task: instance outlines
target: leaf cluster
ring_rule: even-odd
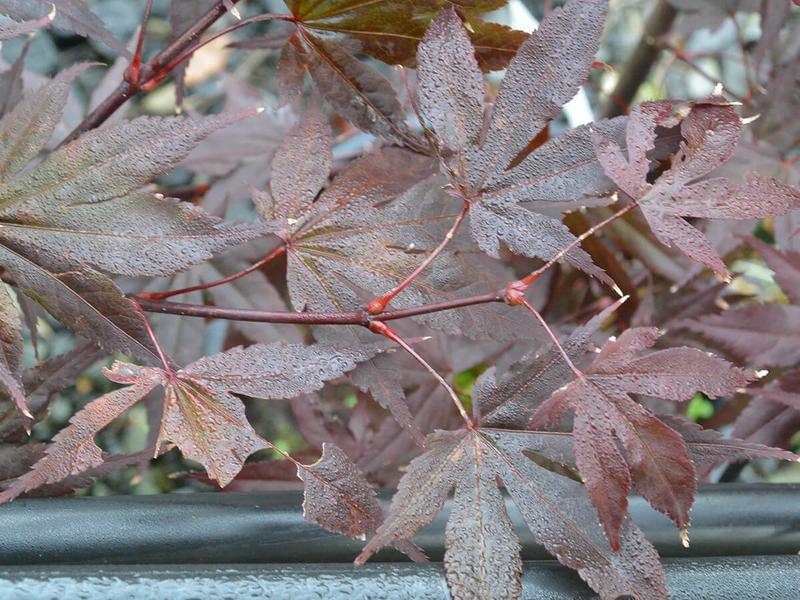
[[[791,156],[784,132],[768,127],[773,112],[799,108],[784,96],[798,65],[774,60],[774,75],[761,98],[767,124],[753,126],[721,89],[696,100],[647,100],[621,116],[554,133],[563,107],[593,75],[608,8],[606,0],[568,0],[529,35],[483,19],[505,2],[291,0],[284,15],[248,15],[224,34],[261,21],[281,21],[267,35],[238,41],[237,49],[277,48],[278,110],[271,114],[256,106],[203,117],[194,113],[184,62],[204,45],[195,38],[226,13],[239,17],[235,1],[171,2],[172,44],[148,62],[142,60],[143,36],[130,53],[80,0],[21,2],[0,0],[0,41],[51,26],[95,38],[128,61],[118,86],[60,145],[53,142],[75,82],[93,65],[77,65],[34,87],[24,78],[24,56],[0,76],[0,440],[0,503],[31,493],[62,494],[126,464],[143,465],[174,448],[206,472],[190,477],[228,489],[255,489],[298,476],[305,488],[305,518],[331,531],[366,541],[357,565],[390,544],[417,562],[427,558],[412,540],[450,501],[444,567],[453,598],[521,597],[521,547],[507,510],[511,502],[547,552],[576,572],[601,597],[667,598],[666,578],[656,550],[629,517],[628,496],[635,492],[677,525],[676,543],[689,544],[690,513],[698,485],[719,465],[758,459],[799,460],[786,447],[800,421],[800,249],[796,247],[800,191],[791,177],[740,164],[742,148],[755,139]],[[119,357],[104,374],[115,387],[82,407],[47,445],[26,439],[55,396],[100,358]],[[745,240],[767,264],[785,297],[767,305],[732,297],[720,281],[732,278],[726,256]],[[178,103],[192,115],[109,120],[130,94],[149,92],[173,73]],[[142,452],[109,455],[96,437],[140,403],[148,407],[150,433]],[[55,320],[81,337],[73,351],[26,366],[25,339],[35,345],[39,317]],[[740,408],[732,438],[683,418],[688,403],[698,395]],[[305,446],[290,454],[259,426],[290,412]],[[212,181],[172,193],[158,180],[178,167],[202,173]],[[226,73],[228,104],[239,105],[257,91]],[[780,244],[732,234],[765,219]],[[216,347],[209,351],[207,319],[231,322]],[[248,223],[221,218],[227,201],[254,214]],[[387,512],[377,498],[373,484],[398,487]],[[779,46],[758,44],[753,59],[760,66]],[[778,31],[778,12],[763,12],[768,31]],[[250,456],[266,449],[278,460],[257,463]],[[506,69],[496,89],[484,75]],[[403,68],[400,80],[378,62]]]

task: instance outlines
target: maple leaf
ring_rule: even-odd
[[[674,430],[681,434],[687,446],[691,458],[698,473],[706,474],[719,464],[749,461],[758,458],[770,458],[780,460],[800,461],[800,457],[790,452],[734,437],[726,437],[714,430],[703,428],[697,424],[682,417],[660,415],[659,419],[664,422]]]
[[[0,13],[0,41],[10,39],[31,33],[41,28],[45,27],[51,23],[55,15],[53,14],[37,19],[19,22],[11,18],[3,17]],[[2,5],[0,5],[0,10],[2,10]]]
[[[502,82],[488,124],[484,125],[484,82],[471,43],[456,12],[445,8],[428,30],[418,50],[418,103],[420,112],[436,136],[447,167],[443,169],[468,205],[472,235],[482,250],[495,258],[500,256],[501,242],[516,254],[548,260],[554,258],[576,239],[558,219],[543,213],[578,200],[596,199],[610,192],[609,182],[592,155],[586,127],[545,144],[529,156],[520,155],[577,90],[589,74],[598,45],[606,10],[606,1],[586,2],[570,2],[543,21],[540,28],[521,45]],[[575,247],[566,254],[566,259],[582,270],[610,281],[585,252]],[[620,130],[623,120],[600,123],[596,126],[612,134]],[[508,169],[518,156],[522,159],[514,168]]]
[[[374,490],[363,477],[356,466],[342,450],[333,444],[325,443],[322,447],[322,454],[319,460],[312,465],[297,466],[297,475],[305,484],[303,511],[306,519],[329,531],[342,534],[355,539],[363,538],[369,533],[373,533],[383,521],[383,511]]]
[[[6,15],[16,20],[30,20],[42,18],[44,14],[51,16],[47,17],[56,28],[72,32],[85,37],[99,41],[123,56],[130,57],[130,53],[120,41],[107,29],[103,23],[82,0],[0,0],[0,15]]]
[[[256,434],[246,418],[243,403],[234,393],[264,399],[287,398],[319,389],[326,381],[340,376],[371,356],[367,353],[321,344],[310,346],[276,343],[241,347],[201,359],[174,373],[168,373],[162,369],[117,362],[106,374],[111,381],[129,386],[114,391],[92,401],[72,418],[69,425],[55,436],[42,459],[27,473],[13,482],[0,495],[0,502],[8,501],[36,487],[57,482],[103,464],[103,451],[92,441],[96,434],[159,386],[164,390],[163,410],[158,440],[174,442],[185,457],[203,464],[209,476],[223,486],[234,478],[249,455],[268,444]]]
[[[554,399],[568,389],[574,375],[557,349],[529,353],[512,366],[502,378],[498,378],[494,368],[489,369],[478,378],[473,389],[476,414],[483,426],[519,428],[527,426],[536,427],[546,422],[558,421],[564,406],[553,406],[554,402],[548,399],[555,391]],[[628,363],[624,352],[602,367],[603,385],[614,392],[613,397],[630,392],[685,401],[692,397],[698,388],[714,389],[714,395],[729,392],[748,381],[748,377],[725,362],[693,349],[677,348],[662,351]],[[786,459],[788,455],[776,450],[741,440],[720,439],[714,432],[696,434],[688,425],[677,430],[685,439],[688,455],[705,472],[716,456],[717,462],[731,461],[760,456]],[[580,364],[586,355],[586,348],[592,337],[617,307],[618,303],[609,307],[573,332],[561,346],[576,364]],[[645,422],[648,428],[663,434],[664,430],[636,404],[620,399],[624,406],[632,409],[639,423]],[[600,418],[588,403],[592,398],[580,397],[578,410],[591,411],[595,418],[592,427],[600,428],[609,410],[600,411]],[[655,339],[655,330],[632,330],[634,336],[641,335],[640,341],[646,345]],[[557,461],[567,464],[575,464],[573,459],[564,458],[573,452],[561,444]],[[576,418],[574,445],[580,445],[587,432],[576,428],[583,423]],[[657,460],[671,461],[677,449],[670,449]],[[555,453],[561,442],[554,436],[551,451]],[[629,371],[626,375],[612,375],[618,368]],[[601,447],[597,440],[587,440],[586,445]],[[670,441],[681,446],[675,436],[667,434]],[[612,486],[609,497],[613,498],[613,481],[600,481]],[[614,437],[614,430],[603,429],[604,433]],[[631,378],[628,382],[618,382],[618,377]],[[669,425],[671,421],[658,417]],[[685,462],[677,466],[687,468]],[[621,478],[627,482],[629,475]],[[668,470],[677,474],[679,470]]]
[[[752,392],[753,397],[735,421],[733,434],[746,440],[772,446],[788,446],[792,438],[800,428],[800,370],[792,370],[785,373],[779,378]]]
[[[759,251],[769,267],[774,271],[776,281],[793,304],[751,304],[724,311],[718,315],[706,315],[697,319],[676,321],[675,325],[696,332],[745,359],[748,363],[762,367],[785,367],[800,364],[800,253],[789,251],[781,252],[758,240],[752,238],[750,243]]]
[[[19,102],[22,97],[24,88],[23,75],[25,60],[27,56],[29,45],[25,44],[18,57],[8,69],[0,73],[0,119],[15,106]]]
[[[753,172],[745,173],[740,184],[723,177],[698,180],[708,175],[730,159],[741,136],[742,122],[734,108],[717,95],[703,102],[689,104],[690,112],[679,122],[683,141],[672,159],[671,168],[661,174],[653,184],[648,181],[649,161],[647,155],[654,147],[657,126],[671,123],[686,106],[672,101],[645,102],[631,112],[626,133],[628,154],[627,159],[618,143],[596,136],[597,155],[607,174],[623,192],[637,201],[656,238],[665,245],[674,246],[688,257],[705,265],[723,278],[728,278],[727,268],[707,238],[684,218],[749,219],[785,214],[800,205],[800,191],[776,180]]]
[[[627,513],[627,497],[632,485],[653,507],[670,517],[682,531],[687,528],[696,485],[695,470],[682,437],[631,398],[631,393],[680,402],[689,401],[698,390],[711,397],[722,396],[746,385],[754,377],[723,360],[693,348],[669,348],[638,357],[638,352],[652,346],[659,336],[656,328],[633,328],[606,343],[587,370],[578,374],[575,380],[554,392],[550,398],[539,406],[531,419],[531,428],[557,422],[568,410],[574,414],[573,430],[576,460],[609,541],[614,549],[619,547],[617,532]]]
[[[543,351],[536,350],[527,354],[514,364],[504,376],[498,380],[496,367],[490,367],[476,380],[473,391],[476,417],[483,426],[517,429],[526,427],[535,410],[557,390],[574,379],[574,374],[564,360],[560,350],[554,347],[550,347]],[[585,324],[576,328],[562,345],[563,350],[577,364],[587,352],[587,347],[593,336],[620,305],[618,301],[597,314]]]
[[[334,444],[326,443],[322,445],[322,455],[318,461],[310,465],[297,464],[297,475],[305,484],[304,493],[303,512],[305,519],[329,531],[357,539],[366,539],[367,534],[373,534],[384,521],[384,513],[376,493],[346,454]],[[399,550],[418,562],[426,562],[427,559],[421,549],[409,541],[399,540],[395,545]]]
[[[541,467],[528,457],[546,447],[534,432],[479,429],[456,432],[437,432],[428,437],[428,451],[412,461],[401,481],[386,520],[355,561],[360,565],[386,544],[409,539],[441,510],[450,491],[455,487],[455,495],[446,530],[445,570],[449,586],[455,598],[518,598],[521,594],[521,572],[520,547],[498,486],[501,481],[539,542],[564,565],[574,569],[603,599],[629,595],[637,598],[666,598],[665,578],[655,550],[629,519],[622,524],[620,550],[613,553],[604,537],[584,488],[581,484]]]
[[[457,213],[447,206],[447,196],[442,193],[438,176],[429,181],[435,167],[429,158],[397,148],[386,148],[355,161],[339,174],[328,188],[319,193],[327,179],[331,161],[330,128],[322,114],[311,110],[287,136],[275,156],[270,190],[255,194],[254,201],[261,218],[286,244],[288,289],[295,309],[331,312],[354,310],[366,305],[358,290],[379,294],[397,286],[421,264],[429,249],[437,246]],[[479,270],[480,258],[467,253],[446,252],[437,258],[437,270],[430,270],[415,279],[393,303],[398,309],[424,303],[455,299],[465,293],[500,289],[507,275],[492,277],[492,271]],[[420,316],[420,321],[447,332],[489,336],[501,339],[537,334],[529,319],[521,319],[510,306],[483,305],[456,312]],[[402,385],[369,360],[354,373],[354,379],[361,389],[369,389],[379,403],[391,410],[401,423],[412,428],[412,418],[402,400]],[[355,347],[373,338],[365,328],[354,327],[318,335],[345,336]]]
[[[302,48],[305,63],[319,90],[336,112],[364,131],[393,142],[422,152],[426,151],[426,144],[406,125],[406,114],[391,83],[373,68],[354,57],[338,44],[304,33],[302,46],[297,37],[290,38],[289,43],[294,48]],[[294,95],[298,92],[284,89],[284,94]]]
[[[23,349],[22,324],[20,316],[13,299],[5,284],[0,284],[0,388],[12,398],[18,410],[27,419],[26,428],[30,429],[31,422],[33,417],[27,405],[25,393],[21,379],[21,366]]]
[[[382,0],[365,4],[339,0],[318,3],[301,0],[287,3],[298,29],[284,45],[278,69],[279,87],[284,103],[301,94],[304,72],[308,70],[320,91],[337,112],[362,130],[425,153],[431,149],[407,127],[405,112],[390,82],[369,65],[356,59],[351,53],[353,49],[392,64],[414,66],[417,48],[427,26],[443,6],[457,6],[468,22],[480,65],[485,70],[504,68],[528,34],[494,23],[488,23],[477,17],[481,13],[505,5],[505,0],[490,0],[486,2],[446,2],[439,0],[389,2]],[[348,39],[341,43],[331,37],[336,33],[344,34]],[[264,43],[271,45],[275,41],[269,37]],[[251,39],[247,47],[255,47]]]
[[[382,0],[366,3],[349,0],[328,0],[321,2],[306,0],[291,0],[286,3],[303,34],[312,31],[320,35],[342,34],[347,38],[346,43],[354,47],[357,52],[371,56],[390,64],[401,64],[408,67],[415,66],[416,49],[424,34],[427,27],[443,7],[456,6],[469,24],[472,39],[478,49],[478,58],[484,70],[503,68],[512,57],[520,43],[527,37],[525,33],[479,19],[481,14],[498,9],[505,5],[507,0],[454,1],[436,0],[413,1],[409,0],[394,1]]]
[[[26,295],[40,303],[57,319],[112,351],[130,352],[148,360],[155,357],[141,317],[104,272],[132,276],[170,274],[187,268],[230,246],[264,234],[259,226],[226,224],[192,206],[136,190],[177,163],[206,135],[250,113],[194,119],[144,117],[93,131],[51,153],[30,169],[25,168],[48,142],[59,120],[73,81],[88,65],[79,65],[66,71],[34,93],[29,94],[0,120],[0,263]]]

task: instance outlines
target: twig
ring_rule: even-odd
[[[520,304],[529,310],[541,324],[562,356],[564,360],[573,372],[577,378],[584,377],[582,373],[575,365],[565,350],[555,334],[538,311],[529,303],[527,299],[522,298]]]
[[[135,84],[125,80],[121,81],[117,88],[86,117],[62,142],[62,146],[72,141],[85,132],[97,128],[119,109],[126,101],[140,92],[142,84],[149,81],[167,65],[183,53],[210,27],[227,12],[226,1],[217,0],[212,8],[193,25],[153,58],[149,63],[142,65],[139,74],[139,82]],[[228,0],[228,4],[237,2],[240,0]]]
[[[518,282],[513,283],[521,283],[522,291],[535,281],[546,271],[556,263],[566,256],[570,251],[577,247],[585,240],[607,225],[618,219],[638,206],[638,202],[632,202],[621,209],[609,217],[593,226],[579,236],[541,267]],[[617,294],[622,295],[616,288]]]
[[[201,284],[180,289],[161,292],[143,292],[136,294],[136,299],[160,300],[164,300],[171,297],[196,291],[200,291],[230,283],[258,270],[272,261],[285,253],[286,247],[282,244],[266,256],[252,265],[234,274],[212,282]]]
[[[579,236],[552,259],[524,279],[510,282],[504,289],[488,293],[401,309],[371,314],[367,310],[333,313],[325,313],[278,311],[265,311],[250,309],[235,309],[138,297],[134,298],[144,311],[194,317],[253,322],[305,324],[322,325],[353,325],[369,327],[372,322],[383,322],[483,304],[503,302],[513,305],[522,304],[519,300],[524,294],[528,286],[584,240],[638,206],[637,202],[633,202],[597,224]]]
[[[134,305],[143,318],[146,330],[155,347],[157,354],[168,377],[171,380],[175,378],[175,374],[163,348],[160,343],[144,311],[138,301],[132,299]]]
[[[336,313],[310,313],[283,311],[264,311],[249,309],[231,309],[197,304],[172,302],[160,300],[136,299],[141,308],[148,312],[205,318],[252,322],[283,323],[318,325],[346,325],[369,326],[370,322],[379,321],[388,321],[481,304],[506,301],[504,290],[489,293],[398,310],[388,311],[371,317],[366,311],[356,311]]]
[[[472,429],[474,425],[462,403],[453,389],[442,376],[407,343],[385,323],[375,321],[370,323],[369,329],[373,332],[383,336],[395,342],[429,372],[446,391],[452,400],[468,428]]]
[[[181,54],[174,58],[151,77],[149,81],[142,83],[140,87],[143,91],[150,91],[156,86],[173,70],[182,63],[190,58],[196,52],[213,41],[241,28],[255,23],[276,20],[293,21],[296,19],[291,15],[266,13],[245,19],[238,22],[221,31],[218,32],[208,38],[198,42],[193,46],[187,49]]]
[[[401,309],[371,314],[366,310],[332,313],[277,311],[266,311],[250,309],[236,309],[139,297],[133,298],[139,308],[149,312],[193,317],[253,322],[317,325],[352,325],[373,328],[379,323],[476,305],[502,302],[512,305],[521,305],[526,302],[524,295],[527,287],[549,268],[584,240],[639,205],[635,201],[597,224],[579,236],[551,260],[522,280],[510,281],[503,289],[492,292]]]

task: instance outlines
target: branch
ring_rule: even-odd
[[[525,303],[524,292],[543,273],[584,240],[637,207],[638,202],[632,202],[597,224],[579,236],[547,263],[523,279],[511,281],[502,290],[455,299],[373,314],[369,307],[361,310],[335,313],[323,313],[280,311],[266,311],[251,309],[235,309],[189,303],[170,302],[150,296],[136,295],[129,297],[143,310],[149,312],[204,318],[251,322],[321,325],[353,325],[371,328],[377,323],[483,304],[502,302],[513,306]],[[223,284],[252,271],[251,268],[213,284]],[[455,231],[466,213],[466,207],[450,231]],[[263,260],[273,258],[274,252]],[[443,244],[450,240],[448,235]]]
[[[171,63],[193,45],[199,37],[221,17],[227,12],[226,1],[217,0],[212,8],[194,24],[151,60],[139,69],[139,80],[135,83],[125,80],[121,81],[117,88],[86,117],[62,142],[62,146],[72,141],[85,132],[97,128],[119,109],[126,101],[139,93],[143,85],[159,73],[163,68]],[[238,0],[228,0],[235,4]]]
[[[528,287],[544,272],[584,240],[637,207],[638,203],[632,202],[588,230],[578,237],[546,264],[523,279],[512,281],[503,289],[493,292],[413,307],[372,314],[369,308],[365,310],[335,313],[322,313],[279,311],[265,311],[250,309],[234,309],[188,303],[171,302],[149,297],[137,296],[131,297],[144,311],[194,317],[254,322],[323,325],[355,325],[369,327],[371,323],[389,321],[482,304],[502,302],[514,305],[520,304]]]
[[[368,327],[371,322],[393,320],[481,304],[496,302],[505,302],[505,290],[404,309],[385,312],[379,315],[371,316],[365,311],[356,311],[336,313],[307,313],[284,311],[264,311],[249,309],[233,309],[187,303],[182,303],[138,298],[134,298],[144,311],[158,313],[195,317],[254,322],[332,325],[357,325]]]

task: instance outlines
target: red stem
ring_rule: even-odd
[[[381,314],[392,300],[410,284],[440,255],[455,236],[457,231],[467,214],[470,206],[468,202],[464,201],[460,212],[453,224],[446,234],[444,239],[406,279],[392,290],[370,302],[367,307],[367,311],[373,315]]]
[[[260,269],[276,258],[284,254],[287,248],[283,245],[278,247],[262,259],[247,268],[227,277],[208,283],[200,284],[176,290],[161,292],[143,292],[136,294],[136,299],[159,300],[164,300],[174,296],[197,291],[205,290],[232,282]]]
[[[520,304],[528,309],[536,318],[544,328],[558,350],[560,352],[566,363],[578,378],[584,377],[582,373],[575,365],[563,347],[555,334],[538,311],[523,297],[520,302]]]
[[[136,49],[130,64],[124,75],[125,80],[134,85],[138,85],[140,81],[143,45],[147,27],[151,13],[153,0],[148,0],[146,6],[143,20],[140,29]]]
[[[170,380],[173,380],[175,376],[174,372],[163,348],[160,343],[142,307],[138,301],[134,299],[131,299],[137,310],[143,318],[146,330],[150,338],[154,345],[165,372]]]
[[[464,420],[467,428],[471,429],[475,426],[467,413],[461,401],[453,389],[442,376],[393,330],[383,322],[374,321],[369,324],[369,329],[376,334],[382,335],[396,343],[411,356],[432,375],[447,392],[455,405],[459,413]]]

